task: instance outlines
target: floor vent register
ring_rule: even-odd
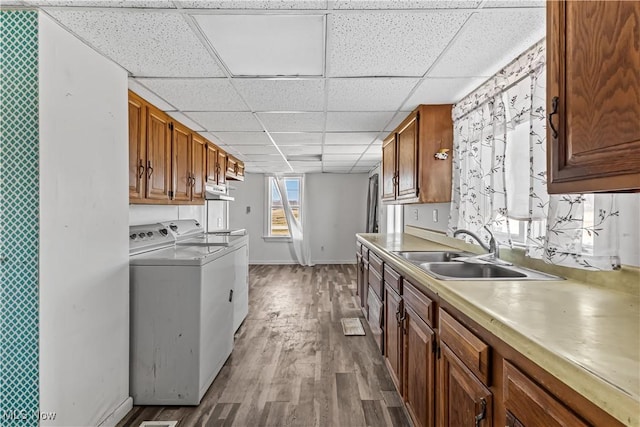
[[[342,318],[341,320],[344,336],[360,336],[365,335],[365,331],[362,325],[360,318]]]

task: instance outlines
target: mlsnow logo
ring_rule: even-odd
[[[57,413],[55,412],[29,411],[25,410],[6,410],[2,411],[0,419],[8,421],[25,420],[34,419],[38,421],[51,421],[55,420]]]

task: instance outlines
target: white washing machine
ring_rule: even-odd
[[[221,246],[207,245],[183,245],[181,241],[203,234],[198,222],[190,220],[130,227],[131,340],[131,392],[135,405],[197,405],[233,350],[234,316],[234,284],[236,273],[236,251],[246,249],[247,235]]]

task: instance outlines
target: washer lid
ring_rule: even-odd
[[[199,246],[173,246],[171,247],[147,252],[130,257],[130,265],[147,266],[200,266],[216,259],[224,252],[225,247]]]
[[[168,229],[169,229],[174,236],[176,241],[179,241],[195,237],[204,233],[204,230],[202,226],[197,220],[193,219],[186,219],[184,220],[176,220],[163,222],[159,223]]]

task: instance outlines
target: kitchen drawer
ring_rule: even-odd
[[[387,264],[384,267],[384,282],[396,291],[401,296],[403,292],[402,285],[402,278],[399,273],[398,273]]]
[[[434,322],[434,302],[417,289],[415,286],[405,279],[403,286],[403,294],[405,306],[409,306],[425,323],[432,327]]]
[[[439,324],[440,338],[453,352],[485,385],[489,385],[490,347],[474,334],[445,311],[441,308],[439,311]]]
[[[383,263],[382,259],[377,256],[373,251],[369,251],[369,258],[370,268],[376,271],[381,278],[383,274]]]
[[[368,275],[368,282],[369,286],[377,296],[381,301],[383,297],[383,286],[384,286],[382,278],[375,269],[370,268]]]

